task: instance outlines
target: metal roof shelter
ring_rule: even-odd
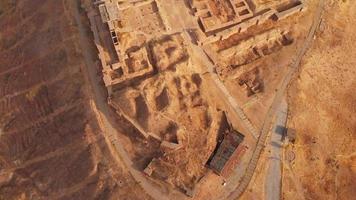
[[[209,162],[208,163],[209,168],[210,168],[216,173],[226,178],[230,173],[236,165],[239,162],[240,158],[246,150],[246,146],[242,145],[241,143],[242,143],[244,139],[244,135],[234,130],[230,130],[224,137],[220,144],[218,144]]]

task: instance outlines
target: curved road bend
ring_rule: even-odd
[[[110,109],[105,96],[102,91],[101,85],[99,84],[101,81],[99,76],[97,76],[97,65],[93,59],[94,54],[90,51],[92,42],[87,39],[87,33],[81,20],[81,16],[78,9],[79,9],[80,3],[76,0],[71,1],[73,8],[73,12],[78,28],[80,37],[79,38],[79,42],[85,62],[86,66],[85,70],[89,79],[90,85],[97,110],[100,123],[103,130],[104,136],[112,153],[114,157],[118,163],[124,163],[124,164],[138,184],[145,190],[148,195],[155,199],[169,200],[170,198],[155,187],[152,186],[142,174],[141,172],[133,168],[133,163],[129,156],[120,143],[117,139],[117,130],[112,126],[111,121],[108,117],[110,117]]]
[[[297,56],[294,61],[290,66],[286,76],[283,81],[280,85],[277,93],[271,106],[270,107],[264,122],[261,132],[261,134],[258,140],[258,144],[253,154],[253,158],[252,158],[241,184],[237,187],[235,191],[228,196],[228,199],[238,199],[246,189],[252,177],[256,167],[261,152],[264,147],[265,142],[274,116],[281,102],[286,91],[287,87],[291,80],[293,76],[296,72],[300,64],[303,57],[309,48],[312,43],[316,31],[320,24],[325,2],[325,0],[320,0],[316,12],[313,22],[312,26],[310,27],[308,35],[302,47],[297,54]]]

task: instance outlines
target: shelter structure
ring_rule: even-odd
[[[243,145],[244,135],[232,129],[226,132],[223,138],[217,145],[215,150],[210,158],[208,162],[208,167],[218,174],[225,178],[227,178],[229,175],[239,162],[241,157],[245,152],[248,146]]]

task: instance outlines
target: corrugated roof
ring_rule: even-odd
[[[216,153],[213,156],[209,164],[208,163],[209,167],[218,173],[222,172],[225,166],[240,144],[243,140],[244,139],[244,135],[234,130],[232,130],[224,137],[222,142],[218,145]]]

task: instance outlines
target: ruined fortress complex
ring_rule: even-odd
[[[164,30],[164,26],[157,7],[155,1],[144,2],[138,1],[95,1],[94,3],[97,7],[99,14],[93,10],[88,14],[90,18],[92,28],[97,46],[99,51],[99,55],[103,69],[103,77],[105,85],[108,89],[109,95],[114,90],[125,86],[131,83],[135,80],[141,79],[149,76],[155,73],[155,70],[150,59],[150,48],[146,42],[158,32]],[[128,41],[124,45],[124,40]]]
[[[295,1],[268,8],[258,9],[252,0],[184,0],[184,9],[192,15],[184,16],[195,22],[194,27],[184,28],[185,19],[178,22],[184,26],[179,29],[169,23],[161,0],[94,0],[89,3],[86,8],[98,53],[99,60],[98,64],[102,69],[102,78],[107,89],[109,105],[134,128],[147,143],[152,140],[160,144],[154,155],[144,155],[144,151],[140,152],[146,161],[144,165],[140,167],[146,175],[169,183],[189,196],[193,196],[196,185],[204,176],[209,168],[225,179],[235,172],[236,166],[244,170],[254,147],[253,136],[235,130],[233,123],[229,121],[226,110],[216,103],[206,84],[213,84],[203,74],[206,70],[201,58],[193,49],[200,48],[213,67],[219,78],[229,76],[239,80],[239,85],[246,88],[249,97],[263,91],[260,72],[253,63],[276,52],[293,43],[293,36],[288,29],[272,27],[240,38],[252,28],[279,21],[305,9],[302,1]],[[254,126],[248,121],[250,127]],[[175,1],[168,0],[164,3]],[[185,173],[188,168],[190,173]]]
[[[99,12],[99,14],[93,10],[88,13],[91,23],[99,53],[100,60],[103,67],[103,79],[110,95],[113,89],[120,88],[130,84],[135,80],[142,79],[154,74],[155,71],[169,68],[168,64],[152,63],[158,60],[154,56],[161,56],[168,55],[169,51],[156,50],[157,54],[153,55],[153,51],[160,47],[154,47],[152,43],[160,34],[166,31],[165,23],[160,14],[159,9],[155,0],[146,1],[136,0],[125,1],[115,0],[95,0],[94,4]],[[250,27],[265,23],[268,20],[280,20],[299,12],[303,10],[304,6],[302,2],[296,2],[278,7],[274,8],[267,8],[260,11],[256,11],[253,1],[241,0],[190,0],[189,2],[192,10],[203,33],[203,36],[198,37],[198,44],[204,46],[221,41],[227,40],[232,36],[246,31]],[[275,40],[279,43],[288,43],[287,39],[284,36],[288,34],[284,31],[280,32],[274,30],[269,32],[242,42],[237,46],[231,46],[225,49],[214,52],[207,50],[206,52],[213,60],[215,65],[221,65],[217,57],[228,58],[235,54],[232,50],[238,47],[240,54],[252,55],[248,51],[254,50],[252,57],[261,57],[268,53],[260,47],[268,44],[271,40]],[[183,41],[174,41],[162,48],[169,50],[174,48],[174,42],[178,44]],[[242,59],[241,63],[233,64],[237,66],[250,62]],[[179,56],[184,57],[183,52]],[[177,40],[176,36],[173,40]],[[277,37],[284,37],[280,39]]]
[[[263,199],[270,200],[319,199],[356,200],[356,144],[353,139],[356,135],[356,96],[354,92],[356,85],[356,26],[356,0],[0,0],[0,200],[53,200],[232,200]]]
[[[253,1],[241,0],[191,0],[191,7],[204,34],[204,36],[198,41],[200,45],[204,45],[208,44],[231,37],[232,35],[245,32],[250,27],[262,24],[269,20],[273,20],[277,21],[302,11],[305,5],[301,2],[296,2],[274,8],[266,8],[262,10],[255,10],[255,6],[253,5]]]

